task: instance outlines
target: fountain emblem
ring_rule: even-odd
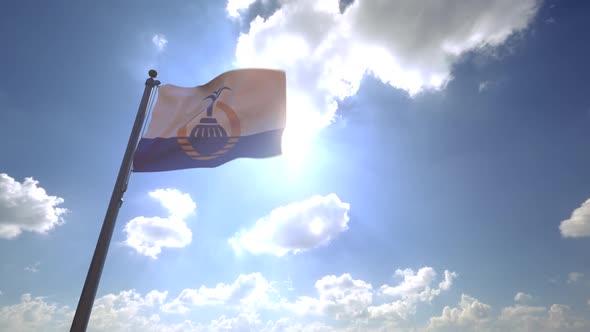
[[[210,100],[204,116],[200,118],[199,122],[191,128],[188,124],[178,130],[178,143],[186,155],[195,160],[212,160],[228,152],[239,142],[240,131],[240,121],[235,111],[228,105],[218,100],[224,90],[232,90],[229,87],[223,86],[206,97],[202,100]],[[219,110],[223,112],[229,123],[229,128],[224,128],[214,116],[214,110]]]

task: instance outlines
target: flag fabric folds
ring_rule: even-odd
[[[286,121],[286,80],[284,71],[261,69],[240,69],[223,73],[205,85],[192,88],[164,85],[159,88],[157,99],[148,128],[139,142],[134,157],[133,172],[152,172],[191,168],[215,167],[237,158],[264,158],[281,154],[281,140]]]

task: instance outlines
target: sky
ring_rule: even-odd
[[[0,331],[63,331],[69,329],[149,70],[156,69],[161,83],[192,87],[204,84],[223,72],[238,68],[272,68],[287,72],[287,120],[281,156],[265,159],[238,159],[216,168],[132,174],[118,218],[88,328],[94,331],[590,331],[590,327],[590,90],[590,4],[582,1],[494,0],[478,1],[344,0],[113,1],[5,1],[0,12],[0,69]]]

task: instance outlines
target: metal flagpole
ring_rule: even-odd
[[[129,140],[119,171],[97,243],[84,285],[77,307],[71,327],[70,332],[82,332],[86,331],[92,308],[101,276],[119,210],[123,202],[123,196],[126,191],[134,153],[139,140],[142,128],[145,121],[148,105],[153,89],[161,83],[155,79],[158,73],[154,70],[149,70],[149,77],[146,81],[144,91]]]

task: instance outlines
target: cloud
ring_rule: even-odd
[[[430,320],[428,328],[430,330],[441,330],[448,327],[469,327],[474,331],[478,330],[478,326],[485,325],[490,320],[490,316],[492,312],[491,306],[481,302],[478,300],[466,294],[462,294],[458,306],[453,308],[446,306],[443,309],[441,316],[433,317]]]
[[[239,312],[235,316],[223,315],[206,323],[192,321],[184,317],[176,321],[161,317],[159,306],[166,297],[167,293],[154,290],[144,296],[135,290],[128,290],[117,293],[107,294],[96,299],[88,326],[88,332],[119,332],[132,331],[155,332],[242,332],[249,331],[272,332],[334,332],[335,330],[319,323],[313,323],[307,324],[296,322],[288,318],[280,318],[276,320],[262,321],[257,313],[247,312]],[[54,332],[69,330],[74,311],[67,306],[47,302],[45,298],[24,294],[21,298],[19,303],[12,305],[0,306],[0,330],[5,331],[33,332],[35,331]]]
[[[483,92],[485,90],[489,88],[491,82],[489,81],[482,81],[481,83],[480,81],[478,88],[479,92]]]
[[[64,202],[64,199],[56,196],[49,196],[43,188],[38,186],[39,182],[31,178],[27,178],[21,183],[4,173],[0,173],[0,238],[9,239],[15,238],[25,231],[34,232],[44,234],[56,227],[64,223],[63,216],[68,209],[57,207]]]
[[[396,270],[395,275],[399,277],[403,278],[400,283],[394,286],[384,285],[379,288],[379,293],[384,296],[389,297],[399,298],[399,300],[382,304],[383,305],[369,307],[368,311],[372,319],[377,320],[401,321],[407,319],[415,314],[418,303],[423,302],[430,303],[435,297],[439,296],[442,292],[450,289],[457,275],[457,273],[444,270],[444,279],[438,284],[438,288],[434,287],[433,283],[436,279],[437,275],[436,271],[430,267],[424,267],[415,272],[412,269]]]
[[[284,317],[275,321],[267,322],[264,328],[259,331],[264,332],[336,332],[340,330],[331,327],[319,322],[315,322],[307,324],[299,322],[294,319]],[[341,331],[345,332],[346,330]]]
[[[259,320],[257,315],[247,314],[241,313],[235,317],[227,317],[224,315],[217,319],[212,321],[210,324],[211,331],[230,331],[234,332],[245,331],[254,331],[258,330],[261,326],[261,321]]]
[[[17,331],[21,332],[36,331],[57,331],[64,330],[65,324],[64,315],[68,308],[67,306],[60,306],[55,304],[51,304],[45,301],[44,297],[34,297],[28,293],[22,295],[19,303],[12,305],[0,306],[0,331]]]
[[[259,273],[253,273],[251,274],[242,274],[231,284],[218,283],[215,287],[211,288],[203,286],[197,289],[185,289],[181,291],[180,295],[173,300],[163,305],[161,310],[171,313],[185,313],[190,310],[189,306],[222,305],[226,307],[233,306],[238,306],[242,308],[253,308],[271,304],[271,298],[275,292],[274,287]]]
[[[450,289],[453,283],[454,279],[458,276],[457,273],[446,270],[444,272],[444,279],[439,283],[438,288],[431,288],[432,282],[436,279],[437,275],[436,271],[430,267],[424,267],[415,272],[411,269],[400,270],[396,270],[395,275],[403,278],[400,284],[393,286],[385,285],[381,286],[380,291],[381,294],[394,297],[409,298],[418,298],[422,301],[431,301],[434,297],[439,295],[441,291]]]
[[[578,272],[570,272],[568,275],[567,282],[568,284],[575,283],[579,281],[584,277],[584,273]]]
[[[162,34],[156,34],[152,37],[152,41],[158,51],[163,52],[166,47],[168,43],[168,41],[164,35]]]
[[[499,316],[495,314],[495,310],[490,306],[468,295],[462,294],[458,307],[445,306],[441,316],[431,317],[426,331],[451,331],[455,332],[462,331],[536,331],[540,332],[549,331],[574,331],[578,332],[587,331],[590,326],[590,321],[573,315],[567,305],[553,304],[547,308],[543,306],[531,306],[519,304],[501,308]]]
[[[112,332],[126,331],[167,332],[211,332],[215,331],[236,332],[252,331],[271,332],[299,332],[306,331],[315,332],[334,331],[319,323],[307,324],[295,323],[287,318],[281,318],[274,321],[270,320],[265,322],[261,320],[258,313],[250,310],[254,307],[232,305],[246,299],[253,300],[252,304],[261,297],[254,296],[256,287],[252,288],[246,285],[257,279],[256,284],[261,285],[268,282],[258,272],[248,275],[240,275],[233,284],[229,285],[220,284],[213,288],[202,287],[198,289],[200,300],[208,297],[215,299],[203,305],[218,305],[223,302],[231,305],[223,305],[224,315],[205,323],[192,321],[183,316],[178,319],[174,319],[178,316],[167,316],[165,320],[161,318],[161,314],[168,315],[167,306],[170,302],[163,304],[169,293],[154,290],[144,296],[134,290],[124,291],[117,294],[108,294],[96,300],[93,309],[91,320],[89,324],[89,332],[107,331]],[[188,293],[184,290],[172,303]],[[238,311],[235,315],[229,314],[237,307]]]
[[[328,315],[341,320],[350,320],[365,315],[368,307],[372,302],[373,298],[373,290],[371,284],[360,280],[355,280],[347,273],[338,277],[334,275],[326,276],[316,282],[315,287],[320,297],[316,298],[305,296],[300,296],[294,303],[284,305],[288,308],[299,315],[311,314],[320,315]]]
[[[435,1],[394,0],[388,1],[356,0],[341,13],[339,0],[283,0],[276,11],[268,18],[257,17],[250,22],[249,31],[240,35],[237,42],[235,66],[240,67],[268,67],[286,70],[288,82],[288,109],[297,111],[288,113],[288,126],[285,135],[293,133],[312,132],[330,124],[334,117],[338,101],[356,94],[364,75],[372,75],[390,86],[404,90],[413,95],[425,89],[441,89],[452,77],[452,66],[468,51],[490,49],[504,43],[509,36],[526,28],[535,16],[540,5],[540,0],[501,0],[457,2],[450,3]],[[250,17],[244,11],[242,17]],[[231,0],[227,5],[237,3]]]
[[[519,292],[515,295],[514,300],[514,301],[524,303],[528,302],[532,300],[532,296],[523,292]]]
[[[574,210],[570,218],[561,222],[560,226],[559,226],[562,237],[586,237],[590,236],[590,199],[588,199],[578,208]]]
[[[549,308],[538,306],[529,306],[519,305],[503,308],[498,319],[500,323],[504,323],[504,325],[510,327],[511,330],[524,331],[587,331],[590,326],[590,322],[584,319],[577,317],[572,314],[569,306],[558,304],[552,304]]]
[[[272,254],[280,257],[290,253],[296,254],[326,244],[340,233],[347,230],[349,218],[347,214],[350,208],[350,204],[342,202],[336,194],[330,194],[326,196],[313,196],[306,200],[273,209],[270,214],[258,220],[251,229],[240,231],[228,240],[237,253],[245,250],[254,254]]]
[[[196,209],[196,205],[188,193],[182,193],[175,189],[159,189],[149,193],[149,196],[159,201],[162,206],[168,210],[168,217],[164,218],[160,217],[146,217],[142,216],[134,218],[127,223],[124,230],[127,236],[125,243],[128,246],[133,248],[138,252],[144,255],[157,259],[163,248],[181,248],[186,246],[192,242],[192,232],[188,227],[184,219],[194,213]]]
[[[425,267],[416,272],[411,269],[399,270],[399,269],[395,271],[395,275],[403,278],[402,282],[398,285],[393,287],[392,286],[384,285],[380,288],[381,293],[385,295],[403,297],[416,294],[429,286],[436,277],[436,273],[433,268],[427,267]]]
[[[178,190],[168,188],[170,189],[158,189],[149,193],[150,197],[157,199],[164,208],[168,210],[170,218],[178,218],[182,219],[192,214],[196,211],[196,205],[188,193],[182,193]]]
[[[274,321],[270,320],[265,322],[261,320],[258,313],[243,311],[239,312],[234,315],[225,314],[206,323],[192,321],[183,316],[179,323],[169,319],[162,319],[160,315],[165,311],[158,311],[158,307],[148,303],[147,299],[149,295],[144,296],[133,290],[113,294],[109,294],[97,299],[89,325],[89,332],[116,332],[131,331],[160,332],[216,332],[220,331],[227,332],[244,332],[249,331],[272,332],[320,332],[335,331],[331,329],[321,329],[322,324],[307,324],[295,323],[286,318],[278,319]]]
[[[25,267],[24,270],[33,273],[37,273],[39,272],[39,268],[40,262],[35,262],[35,263]]]
[[[545,307],[539,306],[515,305],[516,306],[511,306],[503,308],[501,315],[501,319],[506,320],[523,320],[524,318],[529,319],[534,318],[532,317],[538,318],[537,315],[541,315],[545,313],[547,309]]]
[[[89,331],[171,331],[172,329],[162,323],[158,314],[154,313],[154,309],[159,305],[163,303],[167,296],[168,292],[161,292],[154,290],[143,296],[135,290],[130,290],[126,291],[122,291],[116,294],[108,294],[96,299],[94,304],[91,318],[89,322]],[[180,326],[185,324],[175,324],[173,325]]]
[[[322,316],[357,324],[369,323],[375,325],[383,324],[385,322],[406,322],[415,315],[418,304],[422,302],[429,302],[434,298],[450,288],[457,273],[445,271],[443,280],[436,286],[436,272],[431,267],[424,267],[415,273],[410,269],[396,270],[396,275],[405,277],[400,283],[394,286],[384,285],[376,291],[371,284],[363,280],[353,279],[351,275],[347,273],[338,276],[332,275],[326,276],[317,281],[315,285],[318,297],[298,296],[294,302],[283,302],[283,307],[299,315]],[[376,296],[388,298],[395,297],[394,301],[389,302],[375,301]]]
[[[292,303],[277,293],[272,283],[259,273],[240,275],[231,284],[220,283],[213,287],[202,286],[196,289],[185,289],[176,297],[170,300],[168,291],[153,290],[144,294],[132,289],[104,295],[96,299],[88,328],[88,332],[119,332],[126,331],[167,332],[257,331],[266,332],[346,332],[361,331],[466,332],[530,331],[543,332],[584,332],[590,329],[590,320],[577,315],[569,306],[561,304],[542,306],[515,305],[495,308],[469,295],[462,294],[456,306],[444,306],[441,314],[430,317],[417,312],[419,302],[429,302],[430,296],[421,296],[427,292],[435,296],[441,293],[431,291],[451,287],[453,272],[445,273],[442,281],[438,282],[429,267],[424,267],[415,272],[404,269],[396,275],[401,278],[400,282],[387,288],[395,289],[396,301],[379,304],[383,298],[394,296],[382,294],[381,288],[375,291],[369,282],[353,278],[348,272],[339,276],[329,275],[319,279],[314,285],[318,297],[298,296]],[[73,308],[56,303],[51,303],[45,298],[24,294],[17,303],[0,306],[0,331],[43,331],[54,332],[68,330],[73,316]],[[176,315],[170,310],[170,304],[187,306],[186,314],[194,305],[199,307],[198,314]],[[220,310],[224,313],[216,319],[204,318]]]
[[[237,18],[240,17],[240,12],[244,11],[246,9],[252,4],[257,1],[255,0],[228,0],[226,8],[226,10],[229,16],[233,18]]]

